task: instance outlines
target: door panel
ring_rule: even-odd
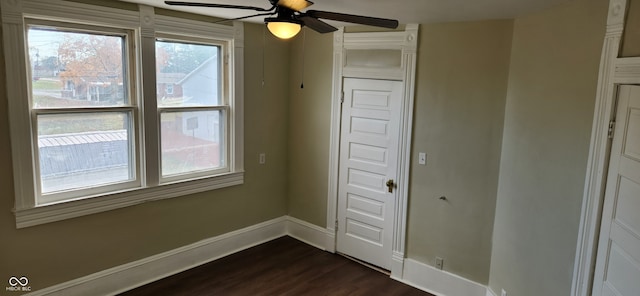
[[[395,191],[390,193],[386,184],[389,179],[396,180],[399,132],[400,103],[402,96],[402,83],[397,81],[362,79],[345,79],[340,148],[338,214],[337,251],[386,269],[391,267],[391,242],[392,238],[396,197]]]
[[[384,219],[384,214],[385,204],[379,201],[358,195],[349,193],[347,195],[347,208],[359,214],[365,215],[382,220]]]
[[[387,165],[387,149],[379,147],[354,143],[350,143],[349,150],[349,154],[351,159],[364,162],[367,162],[373,165]]]
[[[617,129],[614,136],[604,203],[602,221],[595,272],[593,295],[600,295],[637,296],[640,291],[640,214],[640,159],[640,86],[625,86],[620,86],[618,107],[616,118]]]

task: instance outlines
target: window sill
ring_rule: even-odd
[[[16,210],[15,212],[17,228],[23,228],[58,221],[87,215],[135,205],[151,201],[172,198],[226,187],[243,184],[244,180],[244,172],[236,172],[213,177],[163,185],[147,188],[138,189],[106,195],[98,197],[53,204],[39,206],[32,208]]]

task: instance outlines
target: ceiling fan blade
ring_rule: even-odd
[[[263,8],[259,7],[250,6],[232,5],[223,4],[203,3],[193,2],[171,1],[165,1],[165,4],[169,5],[178,6],[187,6],[200,7],[221,8],[244,9],[244,10],[267,11],[271,11],[276,7],[274,6],[268,9]]]
[[[221,20],[213,22],[214,23],[223,23],[223,22],[239,20],[245,19],[253,17],[262,16],[274,15],[277,12],[270,12],[266,13],[263,13],[246,16],[236,18],[226,19]]]
[[[314,4],[313,2],[306,0],[278,0],[276,5],[281,6],[283,6],[295,11],[300,11]]]
[[[328,33],[336,31],[338,29],[333,26],[327,23],[313,17],[305,15],[298,17],[298,19],[302,21],[303,21],[304,25],[320,33]]]
[[[355,15],[338,13],[332,12],[312,10],[306,11],[306,15],[313,17],[338,21],[367,25],[394,29],[398,27],[398,20]]]

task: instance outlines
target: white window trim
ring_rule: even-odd
[[[154,7],[139,5],[139,12],[58,0],[14,0],[0,2],[2,13],[2,23],[6,69],[7,91],[14,180],[16,228],[21,228],[115,209],[151,201],[181,196],[240,184],[244,183],[243,114],[243,99],[244,89],[243,76],[244,30],[241,22],[235,22],[230,26],[154,14]],[[157,112],[146,112],[143,116],[143,127],[139,131],[144,157],[141,161],[142,171],[142,187],[113,192],[94,198],[90,197],[48,205],[36,205],[36,193],[34,167],[32,125],[27,97],[29,92],[25,42],[25,18],[38,18],[68,22],[82,22],[88,24],[134,30],[136,39],[138,62],[138,76],[144,81],[150,81],[137,90],[139,95],[144,95],[141,107],[145,110],[156,110],[155,60],[154,55],[145,55],[141,53],[155,50],[155,34],[160,33],[211,39],[225,40],[229,41],[229,56],[225,57],[229,64],[231,84],[229,122],[233,125],[229,132],[230,172],[216,176],[166,184],[159,184],[159,131],[156,127],[159,120]]]

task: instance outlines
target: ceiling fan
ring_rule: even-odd
[[[355,15],[324,11],[313,10],[301,11],[314,3],[307,0],[268,0],[272,6],[268,8],[249,6],[221,4],[191,2],[173,1],[165,1],[167,5],[239,9],[256,11],[260,13],[232,19],[229,20],[237,20],[260,16],[276,16],[263,19],[270,32],[277,37],[283,39],[288,39],[294,37],[300,31],[302,26],[306,26],[320,33],[329,33],[337,30],[337,28],[319,19],[332,20],[394,29],[398,27],[398,20]]]

